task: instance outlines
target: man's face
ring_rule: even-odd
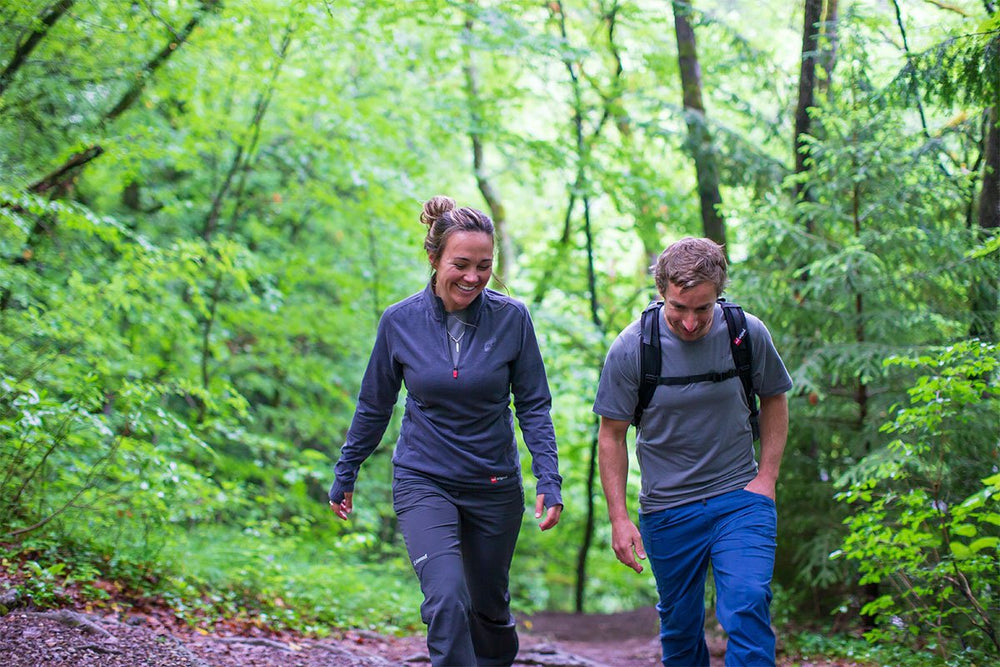
[[[682,340],[692,342],[702,338],[710,331],[713,321],[715,304],[718,296],[713,283],[705,282],[687,289],[682,289],[673,283],[669,283],[666,292],[661,295],[664,300],[663,315],[670,330]]]

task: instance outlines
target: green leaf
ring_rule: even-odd
[[[949,545],[952,554],[959,560],[964,560],[970,558],[975,554],[973,552],[969,547],[962,543],[953,541]]]
[[[982,537],[969,544],[970,552],[977,553],[985,549],[993,548],[994,550],[1000,543],[1000,537]]]
[[[952,527],[951,531],[955,534],[964,537],[974,537],[978,532],[976,526],[969,524],[962,524],[957,526]]]

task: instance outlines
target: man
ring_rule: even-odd
[[[612,527],[612,545],[619,561],[640,573],[643,569],[637,559],[649,559],[658,589],[663,665],[709,666],[709,656],[704,633],[705,611],[704,594],[707,569],[711,563],[717,595],[716,616],[729,637],[725,665],[774,665],[776,640],[771,629],[769,608],[776,541],[775,485],[788,432],[787,392],[793,385],[765,327],[757,317],[746,315],[751,346],[753,387],[760,398],[760,462],[755,461],[750,412],[740,378],[730,373],[734,367],[728,328],[717,300],[727,283],[727,264],[719,245],[708,239],[685,238],[666,248],[655,265],[655,284],[663,300],[660,336],[663,375],[696,380],[687,384],[658,386],[637,427],[636,448],[641,480],[639,529],[629,517],[626,502],[628,462],[626,435],[637,404],[640,375],[640,324],[637,320],[622,331],[608,352],[593,409],[601,418],[599,433],[599,467]]]

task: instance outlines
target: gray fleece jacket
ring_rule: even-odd
[[[404,413],[393,457],[393,465],[466,489],[488,488],[498,484],[520,483],[520,466],[510,402],[512,394],[519,425],[532,458],[531,469],[537,480],[536,493],[545,495],[545,506],[562,504],[556,443],[550,415],[551,400],[542,359],[528,311],[523,303],[486,288],[468,308],[468,322],[457,365],[452,363],[443,304],[429,285],[422,291],[388,307],[379,321],[375,344],[363,379],[353,420],[335,468],[335,479],[328,496],[336,504],[353,489],[360,466],[378,445],[390,419],[402,382],[407,390]]]

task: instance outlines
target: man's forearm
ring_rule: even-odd
[[[602,487],[607,502],[609,517],[612,521],[628,517],[626,494],[628,470],[628,458],[627,447],[625,438],[602,427],[598,437],[599,453],[599,468]]]
[[[776,483],[788,435],[788,409],[787,398],[785,393],[773,396],[761,398],[760,421],[761,428],[760,451],[760,459],[758,476],[772,483]]]

